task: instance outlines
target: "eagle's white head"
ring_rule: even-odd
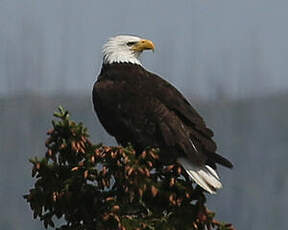
[[[150,49],[154,50],[155,47],[152,41],[134,36],[126,35],[120,35],[113,37],[108,40],[103,47],[103,60],[104,64],[119,63],[129,63],[142,65],[139,59],[140,54],[145,50]]]

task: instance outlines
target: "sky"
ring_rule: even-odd
[[[174,84],[178,88],[196,97],[212,99],[223,96],[231,98],[239,98],[277,93],[288,90],[288,80],[286,75],[288,52],[288,44],[287,15],[288,2],[279,0],[272,1],[264,0],[218,0],[154,1],[150,0],[142,1],[133,0],[113,1],[109,0],[105,1],[51,0],[0,0],[0,96],[17,95],[23,93],[30,93],[51,94],[69,92],[84,94],[90,94],[91,88],[100,70],[102,62],[102,46],[109,37],[119,34],[135,34],[151,40],[155,43],[157,51],[153,54],[147,52],[143,54],[142,61],[144,66],[151,71],[157,73]]]

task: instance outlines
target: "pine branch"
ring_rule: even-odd
[[[48,138],[46,142],[47,151],[45,157],[40,159],[36,158],[29,160],[33,164],[32,175],[36,180],[34,187],[24,197],[30,205],[35,218],[39,218],[46,228],[51,227],[62,230],[83,229],[120,229],[125,230],[145,229],[149,230],[156,229],[200,229],[233,230],[232,225],[218,222],[214,218],[215,214],[205,207],[206,198],[201,188],[193,187],[194,183],[189,179],[180,165],[164,165],[159,162],[157,149],[148,148],[141,153],[136,153],[132,146],[124,147],[119,146],[111,147],[100,144],[96,145],[90,142],[87,130],[82,123],[77,123],[71,120],[68,112],[61,107],[53,115],[58,119],[52,121],[53,128],[47,132]],[[55,222],[56,218],[64,220],[64,224],[56,227]]]

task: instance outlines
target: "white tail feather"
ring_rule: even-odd
[[[214,169],[213,170],[210,166],[206,165],[203,167],[195,166],[185,158],[179,158],[178,161],[183,167],[191,178],[200,186],[207,191],[212,194],[215,194],[217,189],[223,188],[221,183],[219,177]]]

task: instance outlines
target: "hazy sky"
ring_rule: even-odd
[[[156,54],[148,53],[143,54],[143,63],[148,69],[161,75],[176,85],[180,89],[198,97],[213,98],[223,95],[236,98],[254,95],[262,95],[288,89],[287,67],[288,51],[288,32],[287,28],[288,14],[288,1],[282,0],[210,0],[162,1],[148,0],[142,1],[132,0],[128,1],[64,0],[0,0],[0,95],[11,95],[29,91],[44,93],[52,93],[66,91],[73,91],[77,93],[90,93],[92,85],[99,71],[102,61],[101,49],[103,44],[108,37],[118,34],[135,34],[153,40],[156,45]]]

